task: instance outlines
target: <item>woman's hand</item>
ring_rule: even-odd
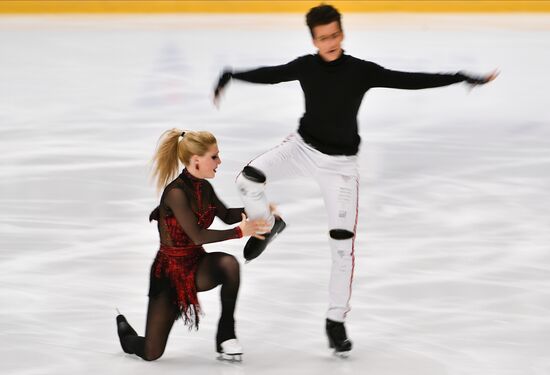
[[[279,216],[280,218],[280,214],[277,210],[277,206],[273,203],[269,203],[269,205],[270,213],[276,216]]]
[[[252,220],[248,220],[245,214],[242,212],[242,220],[239,226],[242,232],[243,237],[248,236],[253,236],[262,240],[266,238],[264,237],[258,234],[258,233],[262,234],[270,232],[270,228],[266,220],[262,219]]]

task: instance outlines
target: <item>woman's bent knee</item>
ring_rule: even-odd
[[[147,348],[146,348],[143,359],[147,361],[154,361],[162,357],[162,356],[164,352],[164,348],[160,349],[151,349],[147,350]]]
[[[221,268],[223,268],[226,272],[233,273],[239,273],[240,266],[238,261],[233,255],[227,254],[221,258],[220,263]]]

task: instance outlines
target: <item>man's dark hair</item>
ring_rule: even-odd
[[[316,37],[314,35],[313,28],[320,25],[325,25],[337,21],[339,26],[340,30],[342,29],[341,22],[341,15],[336,8],[330,5],[326,4],[321,4],[321,5],[314,7],[310,9],[306,16],[306,22],[310,30],[312,37]]]

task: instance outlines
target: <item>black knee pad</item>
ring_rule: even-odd
[[[266,179],[266,177],[263,172],[256,168],[251,166],[245,166],[243,169],[242,173],[244,177],[251,181],[259,183],[265,183]]]
[[[329,231],[330,237],[337,240],[345,240],[353,238],[355,236],[354,233],[344,229],[333,229]]]

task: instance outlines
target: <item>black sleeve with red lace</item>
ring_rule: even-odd
[[[227,224],[232,224],[240,222],[242,218],[241,214],[245,212],[243,208],[227,208],[223,202],[219,199],[212,189],[212,196],[213,204],[216,208],[216,216],[220,219]]]
[[[196,245],[200,245],[208,243],[218,242],[230,239],[238,238],[242,237],[242,232],[239,226],[225,230],[214,230],[201,228],[197,223],[197,219],[192,211],[187,197],[183,191],[179,189],[172,189],[166,194],[164,202],[171,210],[183,230]]]

